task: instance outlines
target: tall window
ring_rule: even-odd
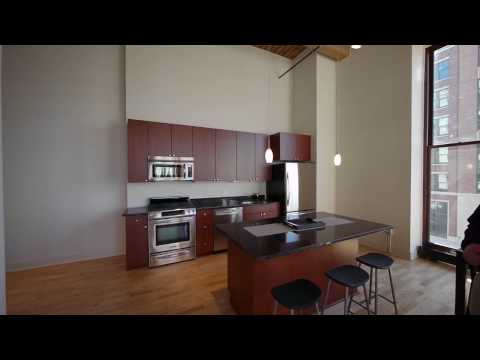
[[[444,147],[440,148],[436,148],[432,150],[432,164],[436,164],[438,165],[443,164],[447,164],[448,162],[448,147]]]
[[[449,101],[449,88],[447,87],[443,87],[445,88],[435,89],[434,94],[434,105],[435,109],[439,109],[443,108],[448,107]]]
[[[426,119],[426,157],[424,173],[425,196],[424,201],[424,230],[423,245],[431,249],[454,255],[453,249],[459,248],[464,236],[468,218],[480,204],[480,49],[479,45],[446,45],[444,46],[432,46],[426,49],[426,94],[427,98]]]
[[[435,116],[434,119],[434,136],[436,137],[443,136],[447,136],[449,133],[449,116],[447,115],[444,115],[440,116]]]
[[[446,79],[449,77],[449,58],[445,58],[435,64],[435,79],[438,81]]]

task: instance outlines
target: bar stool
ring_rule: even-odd
[[[367,297],[366,284],[369,279],[368,273],[364,270],[357,266],[351,265],[343,265],[330,270],[324,274],[329,279],[326,294],[322,308],[322,312],[327,303],[332,281],[345,287],[344,308],[344,315],[353,314],[350,310],[351,304],[353,302],[368,311],[366,312],[370,315],[369,297]],[[366,305],[365,307],[363,304],[353,300],[354,295],[352,290],[350,297],[350,301],[347,303],[349,296],[349,289],[354,290],[362,285],[363,288]]]
[[[319,304],[319,300],[321,296],[321,289],[314,283],[306,279],[299,279],[276,287],[271,290],[272,295],[275,300],[274,307],[274,314],[277,314],[279,304],[289,309],[292,316],[296,310],[300,311],[305,308],[315,306],[318,314],[320,314]]]
[[[370,267],[370,273],[369,296],[369,302],[372,298],[372,284],[373,280],[372,273],[375,269],[374,275],[375,279],[374,302],[374,314],[377,314],[377,309],[378,297],[380,297],[394,305],[395,314],[398,315],[398,311],[397,306],[394,289],[391,272],[390,268],[394,261],[391,257],[378,253],[370,253],[357,257],[357,261],[359,266],[364,265]],[[389,299],[379,294],[377,290],[378,288],[378,269],[387,269],[389,276],[392,295],[392,299]]]

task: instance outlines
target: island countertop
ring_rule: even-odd
[[[222,224],[216,226],[222,232],[245,252],[252,257],[259,260],[264,260],[296,253],[310,249],[327,245],[351,239],[355,239],[378,232],[387,232],[393,229],[393,226],[333,214],[324,212],[317,212],[315,213],[304,213],[298,217],[311,217],[324,219],[326,224],[326,228],[317,230],[297,231],[292,230],[284,233],[257,237],[244,228],[252,226],[279,223],[283,223],[283,218],[265,220],[252,223]]]

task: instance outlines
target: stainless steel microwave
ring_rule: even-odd
[[[160,181],[194,181],[194,157],[188,157],[149,156],[148,161],[148,179],[153,182]]]

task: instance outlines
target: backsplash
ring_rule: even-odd
[[[266,190],[266,186],[265,182],[238,182],[234,183],[228,182],[178,182],[165,182],[142,184],[144,183],[131,183],[127,184],[127,208],[147,206],[150,197],[186,196],[193,198],[217,197],[230,196],[247,196],[256,193],[265,194]]]

